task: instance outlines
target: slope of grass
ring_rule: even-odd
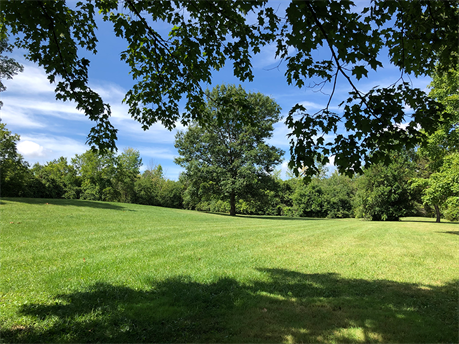
[[[61,200],[27,199],[3,199],[0,206],[1,244],[1,288],[0,337],[3,342],[334,342],[458,342],[458,317],[459,225],[452,223],[437,224],[425,219],[405,219],[401,222],[369,222],[356,220],[290,219],[272,217],[228,216],[127,204]]]

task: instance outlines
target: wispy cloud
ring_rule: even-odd
[[[172,160],[178,156],[178,154],[170,149],[168,148],[158,148],[140,147],[139,150],[141,152],[143,156],[153,158],[153,160],[160,159],[168,160]]]
[[[30,63],[24,63],[24,72],[17,75],[11,80],[7,80],[5,83],[7,87],[7,93],[40,95],[48,93],[53,95],[54,93],[55,86],[50,83],[46,76],[45,72],[40,68]]]

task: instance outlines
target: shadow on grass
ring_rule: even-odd
[[[444,232],[436,232],[438,233],[451,234],[455,235],[459,235],[459,231],[446,231]]]
[[[425,223],[436,224],[435,219],[433,218],[428,218],[431,220],[427,220],[426,218],[419,217],[421,218],[415,219],[411,218],[407,219],[403,219],[400,221],[405,222],[411,222],[418,223],[416,222]],[[459,222],[449,221],[442,220],[440,223],[441,224],[458,225],[459,223]]]
[[[7,201],[23,203],[31,204],[36,205],[51,205],[66,206],[87,207],[101,209],[119,210],[128,211],[134,211],[136,210],[129,209],[121,205],[99,201],[78,200],[58,199],[36,198],[3,198]]]
[[[297,220],[301,221],[322,220],[331,220],[329,219],[323,218],[319,218],[297,217],[278,216],[272,215],[249,215],[237,214],[236,216],[232,216],[226,213],[210,212],[206,212],[206,213],[214,215],[218,215],[227,217],[238,218],[250,218],[266,220]]]
[[[338,274],[307,274],[279,269],[258,269],[267,276],[266,281],[252,281],[246,285],[228,277],[208,284],[199,283],[186,276],[181,276],[162,281],[151,281],[151,288],[140,290],[98,282],[85,290],[56,296],[49,305],[37,304],[26,304],[19,309],[19,316],[30,318],[30,326],[15,326],[1,331],[1,338],[7,342],[278,342],[458,342],[457,281],[443,286],[421,286],[384,280],[374,281],[341,278]]]

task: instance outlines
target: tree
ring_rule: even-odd
[[[434,205],[436,212],[436,222],[440,224],[441,218],[441,210],[446,211],[450,220],[459,220],[459,153],[454,153],[444,157],[444,162],[437,172],[433,173],[428,179],[420,178],[416,178],[412,180],[412,188],[422,188],[422,201],[426,204]]]
[[[78,199],[80,193],[81,181],[77,174],[75,169],[72,165],[68,164],[67,158],[61,157],[58,159],[48,162],[43,166],[37,163],[33,166],[32,170],[35,180],[29,183],[30,193],[32,197],[55,198]]]
[[[140,157],[140,152],[132,148],[125,148],[123,153],[116,157],[115,161],[116,167],[116,171],[112,181],[115,189],[119,192],[119,202],[130,203],[135,201],[135,183],[140,174],[140,168],[142,164],[142,160]]]
[[[114,185],[114,180],[116,173],[116,158],[114,153],[108,152],[103,153],[89,150],[79,156],[78,154],[72,159],[72,163],[77,172],[77,175],[81,177],[81,193],[80,198],[83,199],[101,201],[116,201],[119,197],[119,192]]]
[[[6,128],[6,123],[0,123],[0,191],[2,197],[14,197],[23,196],[25,191],[25,182],[27,179],[29,174],[28,167],[28,163],[24,161],[22,155],[17,152],[17,143],[20,139],[19,134],[14,134]]]
[[[17,75],[18,73],[23,71],[23,66],[17,62],[13,59],[3,55],[6,52],[12,52],[13,46],[9,44],[7,39],[3,39],[2,40],[0,36],[0,92],[6,91],[6,87],[1,80],[8,79],[12,79],[14,75]],[[0,109],[3,105],[3,102],[0,100]]]
[[[112,24],[115,35],[125,40],[127,45],[120,58],[130,66],[135,84],[123,100],[129,105],[129,114],[146,129],[158,120],[171,129],[177,121],[188,124],[193,121],[204,124],[201,108],[205,107],[205,95],[200,85],[211,82],[212,71],[221,69],[228,62],[233,63],[234,75],[242,81],[253,79],[251,59],[264,45],[276,45],[275,56],[286,62],[286,81],[300,88],[306,87],[311,79],[320,88],[327,84],[331,86],[330,99],[319,112],[312,113],[299,103],[292,107],[285,121],[291,130],[290,167],[308,166],[306,177],[317,172],[317,158],[322,156],[325,162],[333,154],[339,171],[351,174],[362,171],[362,166],[380,161],[389,162],[389,152],[403,147],[411,148],[420,143],[449,115],[442,112],[443,106],[404,80],[404,74],[429,75],[437,64],[446,71],[457,63],[459,24],[459,4],[455,1],[409,1],[373,0],[358,13],[352,1],[291,1],[284,13],[278,13],[266,0],[206,1],[172,1],[97,0],[68,4],[64,1],[8,1],[2,3],[1,38],[17,34],[16,46],[27,51],[26,57],[44,67],[50,82],[57,81],[56,98],[64,100],[74,100],[90,119],[96,122],[89,134],[88,141],[93,147],[115,149],[116,130],[109,121],[110,107],[88,85],[88,67],[90,62],[79,49],[96,53],[96,11]],[[380,70],[384,67],[380,57],[388,52],[389,62],[401,71],[401,79],[386,87],[375,86],[365,93],[358,89],[356,81],[368,76],[370,70]],[[352,89],[343,101],[343,113],[333,113],[328,106],[341,79]],[[171,29],[167,37],[160,36],[151,23],[158,21],[169,24]],[[333,142],[326,142],[321,134],[337,133],[340,121],[348,132],[338,134]],[[186,97],[186,112],[180,112],[179,102]],[[315,53],[321,46],[326,50],[326,59]],[[403,110],[407,105],[415,111],[408,117]],[[256,18],[252,24],[248,18]]]
[[[440,222],[442,209],[448,213],[454,213],[446,205],[451,203],[448,199],[452,197],[451,190],[442,190],[442,188],[447,188],[448,180],[454,179],[448,170],[448,164],[445,165],[445,159],[451,162],[451,154],[457,154],[459,151],[459,64],[456,64],[454,69],[444,70],[438,66],[432,75],[432,82],[430,85],[431,90],[429,94],[434,99],[443,104],[447,113],[452,115],[448,120],[444,121],[440,127],[433,133],[427,136],[427,143],[417,151],[420,160],[424,165],[417,178],[413,180],[413,189],[421,189],[423,203],[434,207],[436,216],[436,221]],[[445,180],[440,180],[438,176],[443,176]]]
[[[273,124],[279,121],[280,107],[270,98],[259,93],[248,93],[240,87],[230,86],[218,86],[207,92],[207,105],[202,110],[201,116],[205,125],[194,123],[184,132],[179,132],[176,136],[175,146],[178,150],[180,157],[175,159],[176,163],[185,168],[193,190],[197,191],[198,197],[205,199],[217,198],[227,200],[230,205],[230,215],[236,215],[236,204],[239,199],[246,200],[257,198],[274,167],[281,162],[283,151],[269,145],[264,141],[272,136]],[[253,124],[245,124],[243,119],[249,116],[253,119]]]
[[[445,112],[452,115],[442,122],[442,125],[438,127],[436,131],[427,136],[427,141],[425,145],[419,149],[419,157],[428,159],[428,166],[430,174],[436,171],[443,165],[444,157],[454,152],[459,152],[459,63],[455,67],[449,70],[444,70],[438,66],[432,74],[432,81],[429,86],[431,90],[429,96],[436,100],[440,103],[444,105]]]
[[[357,181],[356,206],[356,213],[357,217],[366,218],[376,221],[397,221],[402,217],[412,214],[414,210],[414,201],[410,184],[410,180],[414,175],[415,166],[412,152],[401,151],[403,152],[391,152],[393,161],[387,166],[380,163],[372,166],[365,170],[365,173]]]

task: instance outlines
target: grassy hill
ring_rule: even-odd
[[[351,219],[339,220],[242,216],[238,217],[128,204],[65,200],[23,199],[2,199],[0,209],[2,266],[1,270],[0,337],[3,342],[348,342],[458,342],[458,317],[459,225],[454,223],[437,224],[427,219],[408,218],[400,222],[371,222]]]

